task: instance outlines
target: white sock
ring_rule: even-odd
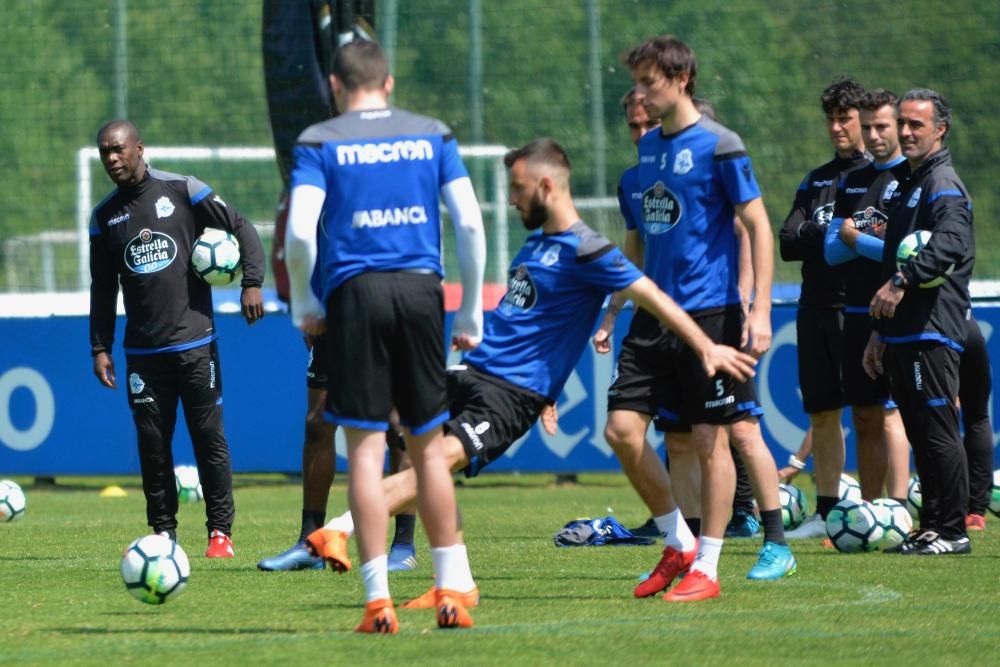
[[[699,547],[697,556],[692,568],[701,572],[713,581],[717,580],[717,569],[721,551],[723,544],[723,539],[702,536],[699,542]]]
[[[696,538],[690,530],[679,509],[675,507],[675,510],[665,515],[653,517],[658,530],[664,535],[664,544],[684,552],[694,549],[697,543]]]
[[[365,590],[367,603],[376,600],[390,598],[388,583],[387,556],[384,554],[362,564],[360,568],[360,572],[363,582]]]
[[[447,589],[463,593],[468,592],[476,587],[472,576],[467,554],[466,546],[462,544],[457,544],[450,547],[431,548],[432,559],[435,575],[435,586],[440,589]]]
[[[349,537],[354,533],[354,524],[352,515],[350,511],[348,511],[343,514],[332,519],[323,527],[326,529],[343,531]]]

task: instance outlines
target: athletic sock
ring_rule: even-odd
[[[817,495],[817,512],[824,521],[832,508],[839,502],[839,498],[830,496],[821,496]]]
[[[905,498],[890,498],[893,500],[897,502],[903,506],[905,509],[907,506],[907,499]]]
[[[700,536],[701,532],[701,517],[685,517],[685,521],[689,529],[694,536]]]
[[[354,533],[354,524],[352,515],[350,511],[348,511],[343,514],[333,519],[323,527],[330,530],[338,530],[343,532],[350,536]]]
[[[698,553],[692,568],[701,572],[713,581],[717,580],[717,569],[723,543],[723,539],[702,536],[699,541],[698,546],[699,546]]]
[[[761,522],[764,532],[764,540],[767,542],[773,542],[780,545],[787,545],[785,538],[783,521],[780,509],[761,511]]]
[[[393,545],[400,544],[413,546],[414,540],[414,534],[416,514],[398,514],[395,518],[395,531],[392,543]]]
[[[664,535],[664,544],[684,552],[694,549],[697,543],[695,538],[684,519],[678,507],[668,514],[654,517],[654,521],[660,533]]]
[[[462,543],[447,547],[431,548],[432,559],[435,576],[435,586],[440,589],[446,589],[464,593],[470,591],[476,587],[472,576],[467,554],[466,546]]]
[[[325,511],[315,511],[302,509],[301,528],[299,541],[303,541],[314,531],[324,525],[325,519]]]
[[[360,568],[360,572],[364,585],[367,603],[376,600],[390,598],[388,583],[387,556],[384,554],[362,564]]]

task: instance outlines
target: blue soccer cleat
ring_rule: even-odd
[[[393,543],[388,554],[388,564],[387,568],[389,572],[414,570],[417,566],[417,561],[415,555],[415,548],[413,544]]]
[[[725,537],[736,538],[747,538],[755,536],[759,530],[760,523],[753,514],[742,511],[736,511],[733,515],[725,530]]]
[[[306,547],[305,541],[299,541],[293,547],[278,555],[261,560],[257,565],[258,569],[264,571],[288,571],[310,569],[322,569],[326,566],[323,557],[313,557]]]
[[[763,547],[760,551],[758,560],[748,573],[747,578],[753,580],[776,580],[786,576],[790,576],[796,572],[797,562],[788,545],[782,545],[772,542],[765,542]]]

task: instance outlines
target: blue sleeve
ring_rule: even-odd
[[[858,236],[856,244],[856,251],[861,256],[877,262],[881,262],[883,257],[884,245],[884,240],[869,234],[862,234]]]
[[[311,145],[299,144],[293,149],[294,166],[292,174],[290,190],[300,185],[310,185],[318,187],[325,192],[327,188],[326,178],[322,158],[322,148],[318,145]]]
[[[441,150],[441,166],[439,186],[443,186],[453,181],[463,177],[468,177],[468,172],[460,156],[458,148],[457,140],[450,136],[443,139]]]
[[[618,187],[617,194],[619,209],[628,230],[634,230],[638,228],[633,218],[629,202],[631,194],[626,192],[623,188],[621,182]]]
[[[843,218],[835,217],[827,227],[824,239],[824,257],[828,265],[833,266],[847,262],[858,257],[858,253],[853,250],[842,241],[839,237],[839,231],[844,222]]]
[[[730,202],[734,205],[746,203],[761,196],[761,192],[755,177],[749,156],[745,154],[716,160],[716,167],[723,183],[723,187]]]
[[[608,294],[626,288],[643,276],[642,272],[630,262],[616,246],[609,244],[604,252],[597,254],[587,261],[576,264],[578,276],[584,283],[597,288]]]

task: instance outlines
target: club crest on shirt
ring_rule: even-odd
[[[642,214],[644,227],[647,233],[653,235],[665,233],[674,227],[682,219],[682,207],[679,198],[671,191],[665,185],[662,181],[657,181],[653,186],[643,192],[642,207]]]
[[[124,262],[127,268],[135,273],[146,274],[157,272],[169,266],[177,256],[177,244],[171,237],[163,233],[144,228],[124,246]]]
[[[155,202],[155,210],[158,218],[165,218],[170,216],[174,212],[175,207],[167,196],[162,196]]]
[[[882,200],[885,202],[889,202],[893,197],[898,187],[898,180],[893,180],[887,184],[883,191],[882,196]]]
[[[918,203],[920,199],[922,192],[922,187],[918,187],[913,193],[907,203],[907,207],[911,208],[915,207]]]
[[[135,395],[140,394],[143,390],[145,386],[144,382],[138,374],[133,372],[128,376],[128,381],[130,392]]]
[[[560,247],[558,244],[554,244],[546,251],[539,261],[543,266],[552,266],[559,261]]]
[[[827,226],[831,222],[833,215],[834,203],[830,202],[815,209],[812,216],[813,221],[823,226]]]
[[[675,174],[682,175],[688,173],[693,167],[693,159],[691,149],[685,148],[678,153],[675,159],[673,167],[673,173]]]
[[[508,290],[498,307],[504,314],[509,314],[528,311],[534,306],[537,300],[537,290],[526,264],[521,264],[509,273]]]

